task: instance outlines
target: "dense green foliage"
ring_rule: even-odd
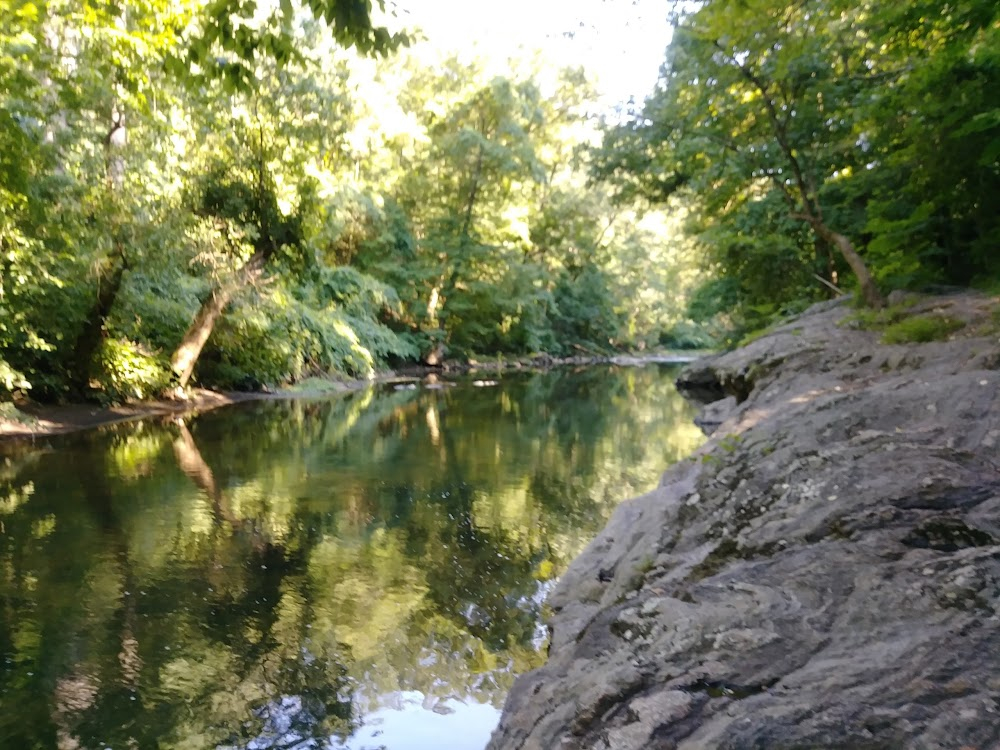
[[[679,318],[692,272],[678,260],[686,256],[663,212],[615,205],[607,188],[587,185],[588,154],[599,124],[588,108],[594,98],[581,71],[565,71],[557,82],[518,62],[501,77],[468,62],[398,50],[405,37],[372,24],[368,3],[346,0],[277,3],[267,13],[248,3],[156,0],[118,5],[88,0],[18,0],[0,9],[0,398],[28,389],[41,399],[93,397],[106,401],[143,398],[188,382],[232,388],[256,388],[333,372],[362,377],[393,363],[452,357],[541,352],[564,355],[655,344]]]
[[[863,298],[877,308],[886,290],[940,284],[988,283],[1000,273],[1000,8],[988,0],[953,3],[922,1],[900,4],[831,0],[750,0],[736,4],[709,0],[679,16],[658,89],[631,120],[608,132],[595,172],[617,183],[620,195],[660,202],[677,195],[692,206],[691,227],[713,268],[713,280],[693,300],[691,315],[705,321],[723,312],[750,328],[832,293],[834,287],[850,289],[871,274],[871,285],[860,284]]]

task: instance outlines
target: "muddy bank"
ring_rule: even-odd
[[[945,341],[900,345],[881,344],[882,332],[860,329],[846,305],[822,305],[742,349],[700,361],[683,372],[682,384],[707,401],[701,424],[714,436],[697,454],[666,472],[657,490],[621,505],[605,529],[573,564],[551,597],[550,654],[547,665],[516,680],[490,750],[573,748],[733,748],[992,748],[1000,746],[1000,324],[996,300],[970,294],[918,302],[909,314],[947,317],[965,324]]]

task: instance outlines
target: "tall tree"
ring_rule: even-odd
[[[818,0],[790,5],[780,0],[752,0],[737,6],[709,1],[679,23],[665,63],[661,85],[634,121],[609,133],[599,174],[625,181],[649,197],[661,199],[684,187],[698,193],[709,212],[722,217],[749,202],[758,201],[774,190],[786,204],[788,215],[807,224],[819,241],[837,249],[855,275],[866,304],[881,306],[882,296],[854,241],[838,227],[824,205],[823,187],[854,165],[857,134],[852,109],[863,88],[872,84],[866,76],[854,77],[852,64],[864,58],[865,40],[841,20],[840,9]]]
[[[501,77],[487,78],[451,59],[443,75],[434,76],[413,86],[428,98],[409,102],[423,116],[429,144],[422,163],[400,184],[400,204],[412,216],[420,261],[426,271],[422,295],[426,325],[459,346],[468,346],[474,341],[495,345],[503,322],[502,297],[489,292],[517,267],[506,258],[524,238],[525,230],[518,234],[515,206],[529,182],[544,179],[544,172],[535,152],[535,133],[544,124],[539,93],[534,83]],[[425,72],[416,78],[429,78]]]
[[[834,289],[843,264],[853,272],[865,303],[879,307],[881,287],[918,286],[930,281],[964,283],[997,274],[995,247],[1000,231],[1000,209],[994,199],[1000,186],[1000,124],[992,91],[998,86],[998,10],[995,3],[977,2],[943,6],[930,0],[899,7],[843,0],[750,0],[736,5],[710,0],[678,18],[658,89],[632,121],[608,131],[596,173],[615,182],[623,195],[640,195],[657,202],[679,191],[691,198],[698,221],[693,225],[723,277],[734,283],[746,307],[772,313],[795,299],[815,297],[816,281]]]

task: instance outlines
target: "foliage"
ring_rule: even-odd
[[[217,330],[202,362],[206,378],[225,387],[241,390],[271,386],[325,373],[342,373],[357,377],[368,377],[394,359],[411,359],[417,354],[410,344],[370,316],[355,318],[332,306],[322,309],[311,308],[280,292],[238,303]]]
[[[859,310],[844,319],[843,325],[863,330],[881,331],[883,344],[923,343],[934,341],[945,340],[953,333],[965,327],[965,323],[961,320],[938,312],[924,313],[914,313],[913,308],[919,297],[887,307],[880,311]]]
[[[11,368],[7,362],[0,360],[0,380],[3,384],[5,390],[9,392],[18,389],[25,389],[30,388],[30,383],[27,382],[22,374]]]
[[[713,348],[718,342],[703,325],[698,325],[689,320],[682,320],[660,335],[658,343],[667,349],[682,350],[699,350]]]
[[[283,0],[263,18],[256,3],[245,3],[238,0],[214,0],[205,6],[198,20],[198,33],[188,40],[183,54],[178,50],[169,61],[170,68],[178,74],[198,79],[206,76],[223,80],[230,90],[251,90],[256,84],[256,61],[262,57],[270,57],[280,66],[303,59],[303,52],[295,44],[297,18],[292,0]],[[303,0],[302,6],[315,19],[324,23],[334,39],[344,47],[354,47],[364,55],[385,55],[410,41],[404,33],[391,33],[386,27],[374,25],[371,16],[372,0]],[[385,11],[385,0],[377,0],[379,9]]]
[[[168,363],[163,356],[158,356],[147,351],[140,345],[128,340],[108,338],[103,341],[99,353],[101,374],[97,387],[101,392],[101,399],[111,403],[145,399],[156,396],[165,388],[170,379]]]
[[[863,309],[855,311],[844,319],[843,325],[860,330],[883,330],[887,327],[895,324],[909,317],[913,303],[908,301],[898,304],[891,305],[881,310],[876,311]]]
[[[400,51],[409,40],[371,22],[372,3],[343,0],[264,4],[154,0],[128,6],[50,0],[4,4],[0,17],[0,394],[26,389],[43,401],[92,397],[106,402],[142,398],[187,382],[230,388],[260,388],[327,374],[367,377],[377,370],[427,357],[535,353],[567,354],[650,346],[684,316],[687,291],[699,277],[673,211],[613,202],[609,187],[586,180],[596,125],[589,108],[596,97],[581,70],[552,75],[531,62],[515,62],[500,76],[476,62]]]
[[[9,422],[22,425],[30,426],[37,422],[36,418],[18,410],[14,404],[9,402],[0,402],[0,421]]]

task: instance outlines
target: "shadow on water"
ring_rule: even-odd
[[[0,746],[23,748],[327,748],[482,748],[515,674],[539,665],[545,656],[541,603],[556,577],[602,526],[618,501],[654,486],[663,467],[689,453],[701,440],[688,407],[672,388],[672,368],[600,368],[507,377],[496,387],[382,388],[332,398],[251,403],[179,421],[139,423],[12,450],[0,463]]]

